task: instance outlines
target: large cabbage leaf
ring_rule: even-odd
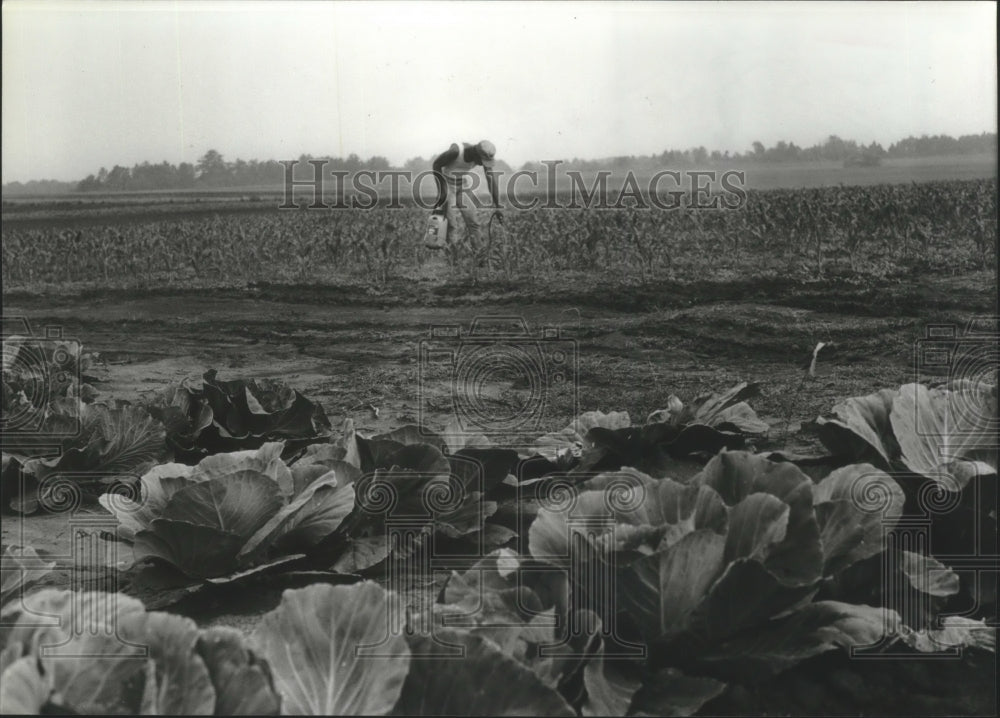
[[[52,703],[51,698],[54,691],[53,676],[41,668],[37,659],[34,655],[20,656],[20,645],[10,645],[10,662],[0,663],[0,715],[38,715]],[[58,706],[57,713],[69,713],[64,706]]]
[[[689,676],[674,668],[666,668],[658,671],[647,679],[634,695],[631,702],[629,715],[642,716],[689,716],[694,714],[706,703],[724,690],[725,684],[717,680],[701,676]]]
[[[605,655],[605,640],[601,635],[604,629],[598,617],[594,616],[596,631],[595,649],[587,660],[583,672],[583,684],[585,696],[581,706],[581,713],[585,716],[624,716],[630,712],[630,707],[634,696],[641,686],[641,673],[634,661],[608,659]]]
[[[769,430],[769,424],[759,419],[746,400],[759,395],[760,389],[759,384],[742,382],[721,394],[712,393],[701,395],[695,398],[690,405],[685,406],[678,397],[670,395],[666,409],[654,411],[647,419],[647,423],[665,422],[675,425],[702,424],[716,428],[721,431],[738,432],[751,435],[762,434]]]
[[[124,595],[95,592],[79,593],[49,589],[32,595],[19,605],[4,608],[3,654],[7,657],[0,676],[0,703],[5,714],[15,709],[31,713],[89,713],[131,715],[236,715],[274,715],[279,707],[267,665],[254,655],[238,630],[216,628],[201,632],[190,619],[164,613],[147,612],[139,601]]]
[[[217,626],[201,631],[196,648],[206,667],[216,692],[215,715],[278,715],[280,707],[280,701],[274,688],[269,666],[251,651],[241,631],[232,628]]]
[[[251,536],[241,550],[241,557],[252,555],[261,547],[273,544],[278,550],[293,550],[310,548],[339,528],[343,521],[354,509],[355,496],[353,484],[340,485],[337,471],[327,471],[302,490],[293,500],[279,510]]]
[[[772,573],[788,585],[808,585],[821,578],[823,555],[819,527],[813,505],[813,481],[792,464],[772,462],[758,455],[738,451],[734,452],[719,452],[692,481],[715,489],[727,505],[733,506],[755,493],[761,492],[771,495],[788,505],[789,511],[786,530],[783,539],[768,549],[763,565]]]
[[[886,547],[887,535],[896,525],[903,513],[905,497],[901,488],[890,476],[868,464],[853,464],[834,471],[815,486],[813,498],[821,531],[821,539],[824,555],[824,575],[832,575],[857,562],[881,553]]]
[[[285,715],[384,715],[392,709],[400,695],[411,661],[409,646],[403,636],[390,630],[390,623],[401,625],[399,598],[371,582],[365,582],[350,586],[313,585],[306,588],[286,591],[278,608],[267,614],[253,632],[251,640],[271,666]]]
[[[199,631],[192,620],[161,613],[146,613],[140,602],[120,594],[86,593],[46,590],[31,596],[8,634],[7,641],[30,647],[43,671],[51,675],[57,704],[76,712],[124,715],[135,715],[152,705],[157,713],[210,715],[214,712],[215,692],[205,666],[195,650]],[[54,621],[39,627],[38,614],[55,617]],[[91,622],[104,630],[84,630]]]
[[[282,499],[278,485],[268,477],[252,470],[245,470],[221,477],[193,483],[174,493],[164,507],[160,515],[161,519],[190,522],[202,526],[210,527],[242,537],[250,536],[281,509]]]
[[[833,454],[845,456],[854,461],[870,462],[884,469],[890,468],[899,454],[899,447],[892,430],[889,418],[893,403],[899,392],[895,390],[885,389],[866,396],[849,398],[835,405],[830,418],[819,417],[816,422],[820,439]]]
[[[417,634],[409,639],[412,653],[411,664],[393,715],[430,716],[450,715],[473,716],[507,715],[512,716],[572,716],[576,713],[558,692],[547,685],[524,665],[503,653],[493,642],[483,636],[453,629],[440,629],[433,636]]]
[[[938,616],[961,590],[961,577],[935,558],[913,552],[889,547],[883,551],[861,560],[828,577],[817,595],[817,599],[884,607],[895,611],[906,626],[918,631],[936,625]]]
[[[174,568],[192,579],[206,579],[231,574],[238,569],[237,556],[247,538],[210,526],[204,526],[188,521],[157,518],[151,522],[150,528],[137,532],[133,550],[136,564],[154,559]]]
[[[953,382],[947,385],[932,388],[914,383],[903,385],[897,390],[883,390],[867,396],[850,398],[836,405],[831,418],[819,418],[816,422],[819,437],[831,452],[855,461],[872,463],[882,469],[901,468],[941,483],[944,490],[959,491],[975,477],[995,475],[997,470],[997,410],[996,385],[979,382]]]
[[[4,605],[13,600],[19,600],[27,588],[49,574],[56,565],[56,561],[45,561],[32,546],[20,547],[9,545],[5,549],[2,555],[3,561],[0,571],[0,606]]]
[[[826,601],[821,601],[808,604],[786,615],[757,626],[718,644],[698,657],[697,663],[701,669],[710,668],[717,676],[747,682],[762,679],[781,672],[802,661],[830,650],[869,648],[893,640],[901,625],[897,614],[888,609]]]
[[[132,484],[135,478],[167,456],[164,427],[140,407],[125,405],[113,408],[95,404],[81,406],[81,428],[80,433],[63,438],[60,455],[50,458],[29,459],[24,465],[24,470],[43,483],[41,501],[45,502],[45,479],[61,475],[81,485],[84,493],[91,492],[96,496],[109,486],[117,483]]]
[[[892,429],[899,443],[902,463],[913,472],[943,483],[946,490],[959,491],[977,476],[995,476],[997,472],[997,418],[996,386],[963,386],[955,390],[944,388],[929,389],[921,384],[908,384],[901,387],[890,414]]]
[[[996,553],[997,400],[995,384],[979,381],[958,380],[931,387],[916,383],[843,402],[835,408],[835,417],[827,421],[818,420],[820,438],[841,460],[868,461],[879,469],[893,470],[905,495],[907,511],[928,521],[928,547],[939,557],[977,553]],[[833,539],[828,528],[838,522],[842,538],[850,532],[875,534],[877,517],[851,516],[835,509],[836,503],[817,504],[817,512],[827,524],[827,539]],[[978,607],[976,616],[987,615],[996,601],[998,581],[991,577],[985,581],[963,574],[962,587]],[[907,620],[919,620],[901,606]],[[889,601],[905,603],[894,596]]]
[[[134,542],[137,533],[145,529],[150,529],[153,520],[160,517],[169,500],[176,492],[197,480],[191,478],[193,468],[182,464],[169,463],[157,466],[144,474],[140,479],[136,500],[126,495],[116,492],[105,494],[99,497],[99,503],[117,518],[118,522],[117,536],[127,542]]]
[[[244,471],[252,471],[266,475],[275,482],[286,497],[293,491],[293,482],[290,470],[281,458],[285,447],[284,442],[268,442],[255,449],[216,454],[201,460],[191,474],[197,481],[235,474]]]
[[[661,676],[670,679],[671,691],[657,692],[652,684],[646,686],[642,701],[632,702],[648,672],[633,645],[631,658],[618,654],[607,656],[608,645],[620,646],[617,634],[604,632],[601,619],[589,610],[580,611],[570,608],[566,576],[557,571],[544,571],[544,566],[504,549],[488,556],[464,573],[452,573],[434,613],[434,641],[445,643],[448,629],[480,637],[525,667],[546,687],[557,690],[568,704],[578,706],[583,715],[624,715],[638,712],[684,716],[721,691],[724,685],[711,679],[683,677],[678,671]]]

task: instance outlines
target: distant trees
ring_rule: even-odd
[[[594,171],[627,167],[635,171],[653,171],[672,166],[696,166],[735,162],[768,162],[772,163],[833,161],[855,166],[878,166],[884,158],[919,157],[947,154],[997,153],[997,135],[993,133],[955,137],[942,136],[911,138],[895,143],[887,150],[880,144],[874,141],[867,145],[832,135],[822,142],[807,148],[798,147],[794,142],[779,141],[772,147],[766,147],[761,141],[754,141],[746,153],[721,153],[717,150],[708,153],[703,146],[686,150],[666,150],[657,155],[620,157],[591,160],[572,159],[560,165],[560,170]],[[528,162],[522,168],[541,171],[543,166],[535,162]]]
[[[888,151],[889,157],[918,157],[935,155],[997,153],[997,135],[993,133],[983,133],[978,135],[963,135],[956,139],[946,135],[923,136],[919,138],[909,137],[891,145]]]
[[[420,172],[426,170],[430,170],[432,165],[432,159],[426,159],[421,156],[420,156],[406,160],[402,169],[413,172]]]
[[[801,148],[792,143],[780,141],[773,147],[767,149],[760,141],[752,143],[752,151],[742,155],[734,155],[734,159],[776,162],[828,160],[863,165],[875,165],[885,158],[920,157],[955,154],[997,153],[997,133],[983,133],[978,135],[966,135],[956,138],[942,135],[917,137],[910,137],[893,144],[886,150],[878,143],[873,141],[867,146],[852,140],[845,140],[836,135],[831,135],[823,142],[808,148]]]
[[[186,189],[195,187],[195,167],[188,163],[182,163],[177,167],[165,161],[158,164],[144,162],[131,168],[116,165],[110,172],[103,167],[96,176],[91,174],[75,186],[76,191],[135,191],[165,189]]]
[[[128,168],[117,165],[116,164],[108,174],[105,184],[107,188],[113,191],[122,191],[130,189],[131,177],[131,173]]]
[[[783,140],[770,147],[756,140],[745,153],[710,151],[703,146],[684,150],[665,150],[659,154],[642,156],[622,156],[599,159],[573,159],[562,164],[562,170],[596,171],[603,169],[625,169],[654,172],[670,166],[698,166],[736,162],[771,162],[834,161],[857,166],[874,166],[887,158],[923,157],[936,155],[993,154],[997,153],[997,133],[983,133],[955,138],[945,135],[910,137],[894,143],[887,150],[874,141],[867,145],[833,135],[813,146],[804,148]],[[111,191],[124,191],[277,186],[284,181],[285,169],[281,162],[237,159],[229,163],[218,150],[210,149],[195,163],[170,164],[166,160],[155,165],[145,161],[130,168],[116,165],[109,170],[103,167],[97,172],[76,183],[49,180],[9,183],[3,187],[4,192],[12,194]],[[392,169],[391,163],[384,156],[374,156],[366,160],[353,153],[345,157],[315,157],[303,153],[298,160],[327,159],[327,169],[353,173],[361,170],[384,171]],[[403,169],[418,172],[430,169],[430,160],[419,156],[405,161]],[[527,162],[521,168],[544,171],[544,166],[537,162]],[[499,158],[496,168],[509,174],[513,169]]]
[[[230,180],[234,175],[235,166],[228,165],[221,154],[214,149],[210,149],[199,160],[196,166],[197,173],[196,178],[204,186],[221,186],[228,185]],[[247,163],[243,163],[244,172]]]
[[[273,160],[262,161],[237,159],[230,163],[218,150],[210,149],[193,165],[185,162],[175,166],[165,161],[158,164],[142,163],[130,168],[116,166],[109,171],[102,167],[97,175],[92,174],[74,185],[69,184],[63,191],[134,191],[168,189],[186,189],[263,186],[281,185],[285,177],[285,168],[280,162]],[[298,159],[303,162],[316,159],[327,159],[329,171],[338,170],[353,173],[363,170],[384,171],[392,169],[391,163],[384,156],[374,156],[365,161],[354,153],[345,158],[326,158],[303,154]]]

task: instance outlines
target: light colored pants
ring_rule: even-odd
[[[467,235],[466,239],[473,251],[478,251],[483,243],[483,223],[475,203],[475,199],[469,191],[449,181],[447,185],[447,198],[445,210],[448,224],[447,231],[447,243],[454,247],[459,240],[459,234],[460,219],[464,221]],[[460,199],[458,193],[464,193]]]

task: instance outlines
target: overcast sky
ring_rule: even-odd
[[[16,0],[3,3],[3,181],[49,178],[75,181],[101,168],[148,161],[194,162],[210,148],[229,158],[288,159],[302,155],[385,155],[394,163],[443,151],[453,141],[493,140],[499,156],[516,166],[527,160],[654,153],[703,145],[710,149],[746,151],[756,139],[770,146],[782,138],[807,147],[831,135],[887,145],[908,135],[977,133],[996,130],[996,6],[992,3],[628,3],[318,2],[57,2]]]

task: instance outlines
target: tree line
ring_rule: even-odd
[[[886,149],[876,142],[867,145],[833,135],[812,147],[799,147],[793,142],[780,141],[770,148],[757,140],[746,153],[710,151],[703,147],[680,150],[667,150],[659,154],[643,156],[623,156],[591,160],[574,158],[560,166],[565,170],[595,171],[602,170],[655,170],[676,166],[701,166],[731,162],[797,162],[832,161],[873,165],[885,158],[901,158],[990,153],[997,153],[997,133],[983,133],[955,138],[947,135],[909,137],[892,144]],[[278,160],[242,160],[228,161],[215,149],[207,151],[196,163],[171,164],[165,161],[157,164],[146,162],[129,167],[115,165],[110,170],[103,168],[78,182],[62,182],[51,180],[7,183],[2,189],[7,194],[27,193],[104,192],[260,187],[274,187],[283,183],[286,169]],[[393,167],[387,158],[377,155],[364,160],[354,153],[346,157],[320,157],[304,154],[297,158],[301,161],[322,159],[328,162],[324,169],[351,172],[402,169],[418,172],[430,169],[431,159],[416,157],[406,161],[402,167]],[[540,162],[527,162],[520,169],[541,170]],[[513,168],[499,160],[497,168],[509,173]]]
[[[831,135],[824,142],[808,147],[799,147],[793,142],[780,141],[770,148],[758,141],[753,142],[750,150],[744,153],[709,151],[703,146],[686,150],[667,150],[657,155],[639,156],[622,156],[597,160],[573,159],[562,165],[560,169],[584,171],[615,170],[654,170],[675,166],[702,166],[726,163],[752,163],[757,162],[778,163],[830,161],[874,165],[886,158],[908,158],[946,155],[997,154],[997,133],[982,133],[975,135],[964,135],[957,138],[945,135],[910,137],[890,145],[888,149],[874,141],[868,145]],[[541,170],[541,163],[529,163],[530,169]]]

